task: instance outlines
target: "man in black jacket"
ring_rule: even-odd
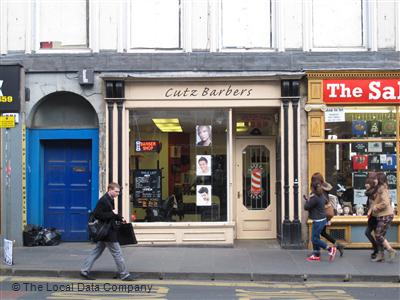
[[[96,280],[90,275],[90,271],[94,263],[101,255],[106,247],[108,248],[116,263],[118,271],[118,277],[124,281],[132,281],[136,279],[127,270],[120,246],[120,245],[117,239],[117,230],[116,221],[124,221],[122,217],[117,214],[114,209],[114,198],[118,196],[120,191],[120,187],[119,184],[113,182],[108,185],[107,191],[99,200],[94,211],[94,217],[99,220],[106,222],[111,222],[111,227],[107,236],[102,240],[97,242],[96,246],[85,260],[81,268],[80,275],[84,278],[90,280]]]

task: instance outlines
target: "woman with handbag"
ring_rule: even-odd
[[[344,246],[336,241],[336,239],[329,234],[328,234],[326,230],[330,223],[331,218],[333,217],[335,213],[334,214],[335,209],[329,199],[329,193],[332,189],[332,185],[327,182],[323,182],[322,187],[324,194],[323,192],[326,202],[326,203],[330,205],[329,210],[333,211],[332,212],[329,216],[327,214],[327,223],[323,230],[322,229],[321,236],[323,237],[334,245],[339,252],[340,253],[340,257],[342,257],[344,252]],[[321,174],[322,179],[323,181],[323,178]]]
[[[96,280],[90,274],[91,269],[96,260],[100,257],[106,247],[107,247],[114,259],[118,270],[119,278],[124,281],[134,281],[136,278],[128,272],[125,262],[122,256],[122,251],[117,239],[117,230],[118,230],[116,221],[124,221],[124,219],[115,212],[114,205],[114,198],[118,196],[120,192],[120,188],[119,184],[111,182],[108,186],[107,191],[99,200],[94,211],[94,217],[103,222],[111,222],[111,225],[108,234],[104,237],[97,241],[96,246],[86,258],[81,268],[80,275],[87,280]]]
[[[312,237],[313,251],[312,255],[307,258],[308,261],[320,261],[320,252],[321,248],[327,250],[329,253],[329,259],[331,262],[334,258],[336,253],[336,246],[327,247],[329,246],[323,241],[320,238],[321,233],[327,224],[327,220],[325,210],[325,206],[326,202],[323,189],[322,190],[323,179],[321,180],[322,175],[319,173],[314,173],[311,179],[311,194],[309,199],[305,198],[306,202],[303,208],[309,212],[309,218],[313,220],[312,227]]]

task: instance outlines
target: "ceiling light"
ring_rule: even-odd
[[[152,120],[157,127],[158,127],[160,131],[165,132],[183,132],[182,128],[179,122],[179,119],[175,118],[170,118],[172,119],[152,119]]]

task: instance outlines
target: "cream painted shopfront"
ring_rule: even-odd
[[[108,104],[108,128],[109,178],[122,183],[123,191],[119,201],[123,216],[134,221],[136,235],[141,243],[200,244],[232,244],[234,239],[279,239],[282,235],[282,223],[289,220],[289,212],[284,210],[284,201],[293,202],[293,194],[284,191],[282,180],[294,177],[293,172],[281,172],[286,163],[281,153],[288,155],[288,149],[280,148],[289,133],[297,138],[297,132],[293,135],[293,121],[287,121],[295,105],[297,115],[298,96],[292,105],[292,99],[283,99],[281,91],[294,91],[298,95],[299,80],[283,80],[276,76],[239,79],[168,79],[132,78],[121,81],[106,79],[106,100]],[[287,194],[284,200],[282,194]]]

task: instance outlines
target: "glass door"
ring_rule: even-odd
[[[274,140],[266,138],[252,139],[236,139],[236,207],[237,239],[261,239],[276,238],[276,212],[275,189],[275,147]]]

